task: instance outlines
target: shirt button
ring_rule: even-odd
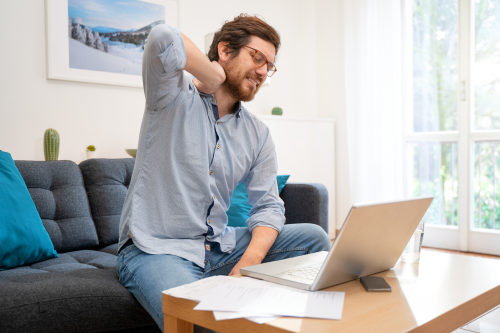
[[[217,124],[219,124],[219,121],[217,121]]]
[[[215,102],[215,99],[212,98],[212,102]]]
[[[217,145],[217,149],[221,148],[220,147],[220,145]]]
[[[128,232],[128,237],[131,238],[131,234],[132,233]]]
[[[211,222],[210,218],[208,221],[209,225]]]
[[[204,264],[207,264],[207,261],[205,259]]]
[[[215,195],[213,197],[215,200]]]
[[[210,171],[210,175],[214,174],[213,173],[213,171]]]
[[[206,250],[209,251],[210,251],[210,245],[207,244],[206,246]]]

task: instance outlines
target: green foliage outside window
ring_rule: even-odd
[[[413,0],[413,131],[420,132],[457,131],[458,121],[458,0]],[[475,13],[474,32],[475,64],[473,68],[474,87],[473,129],[500,129],[500,0],[477,0],[473,2]],[[413,167],[410,181],[414,195],[434,195],[435,198],[426,216],[428,223],[451,225],[458,225],[458,164],[456,143],[408,143],[412,155]],[[474,180],[471,184],[475,199],[471,206],[474,210],[474,228],[500,229],[500,192],[498,188],[499,163],[498,154],[500,146],[493,142],[474,142],[474,154],[469,158],[474,158]]]

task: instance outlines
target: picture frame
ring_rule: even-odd
[[[87,45],[83,41],[72,38],[72,26],[82,22],[73,22],[74,18],[70,18],[68,5],[80,0],[45,0],[46,36],[46,47],[47,79],[70,81],[134,87],[143,87],[142,76],[142,56],[141,52],[142,46],[123,43],[115,37],[110,37],[109,28],[102,26],[90,28],[96,38],[100,38],[99,45],[100,51],[95,45],[91,46],[87,38]],[[161,16],[161,6],[165,7],[164,16],[164,21],[171,26],[178,27],[178,0],[126,0],[118,3],[129,3],[136,2],[144,7],[153,7],[152,11]],[[104,0],[81,0],[85,10],[85,15],[100,15],[99,8],[100,2],[109,4],[111,2]],[[137,24],[141,25],[140,21],[135,20],[130,26],[134,24],[138,30],[131,29],[123,32],[124,34],[139,34]],[[137,47],[132,52],[122,45]],[[95,63],[100,60],[99,66],[88,66],[91,62]],[[133,62],[121,57],[134,56]],[[135,43],[144,43],[145,33],[141,33],[143,40]],[[86,28],[84,21],[80,27]],[[121,31],[116,31],[118,36],[122,33]],[[88,7],[94,4],[94,8]],[[114,42],[110,41],[114,38]]]

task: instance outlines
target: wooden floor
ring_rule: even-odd
[[[429,251],[433,251],[440,252],[456,254],[461,254],[465,256],[479,257],[484,258],[495,259],[499,259],[500,261],[500,256],[496,256],[491,254],[487,254],[471,252],[467,252],[448,250],[438,249],[434,247],[431,247],[423,246],[421,247]]]
[[[425,247],[423,246],[422,248],[427,250],[432,251],[447,253],[463,255],[469,256],[480,257],[485,258],[496,259],[500,260],[500,256],[470,252],[466,252],[458,251],[443,249],[429,247]],[[332,246],[335,239],[331,239]]]

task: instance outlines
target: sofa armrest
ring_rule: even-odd
[[[328,235],[329,230],[328,219],[328,190],[324,185],[317,183],[287,183],[281,192],[280,196],[284,202],[285,210],[286,224],[303,223],[312,223],[321,226]]]

